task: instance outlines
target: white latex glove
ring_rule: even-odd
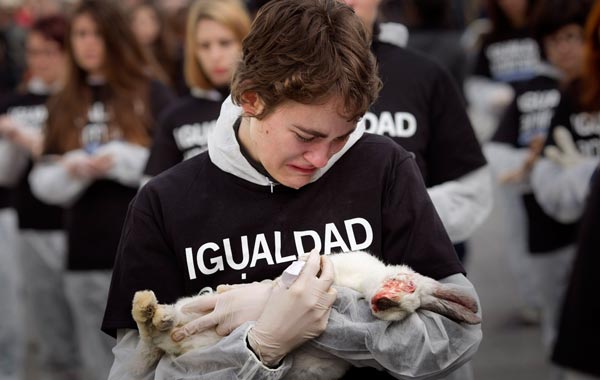
[[[261,282],[255,282],[248,284],[218,286],[216,294],[205,295],[197,301],[186,304],[181,311],[188,313],[208,313],[176,330],[172,334],[173,341],[180,341],[186,337],[214,327],[219,335],[227,335],[242,324],[248,321],[255,321],[260,317],[273,289],[273,282],[268,280]]]
[[[271,367],[275,366],[291,351],[305,342],[320,335],[326,328],[331,308],[336,298],[337,292],[331,286],[334,280],[334,271],[332,261],[325,256],[320,256],[316,251],[309,256],[306,264],[295,282],[288,288],[279,280],[275,281],[275,286],[263,312],[255,324],[248,332],[247,339],[250,346],[264,364]]]
[[[549,146],[545,148],[544,153],[550,159],[563,167],[570,167],[584,160],[584,156],[578,150],[569,131],[564,127],[560,126],[554,129],[553,136],[557,146]]]

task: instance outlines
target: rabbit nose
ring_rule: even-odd
[[[385,297],[381,297],[376,299],[372,302],[375,310],[378,311],[384,311],[394,307],[397,307],[399,304],[389,298]]]

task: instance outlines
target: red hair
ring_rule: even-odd
[[[581,84],[580,103],[584,110],[589,111],[600,110],[600,40],[599,36],[600,20],[600,2],[596,2],[586,22],[585,33],[584,62],[583,73],[581,79]]]

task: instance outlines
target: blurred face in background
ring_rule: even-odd
[[[41,79],[46,85],[52,85],[63,80],[63,76],[65,72],[66,54],[61,48],[58,42],[50,39],[46,39],[40,32],[33,31],[28,34],[26,45],[26,58],[27,66],[32,76]]]
[[[509,20],[516,26],[522,26],[526,21],[526,17],[528,5],[528,0],[497,0],[498,5],[504,13]]]
[[[236,37],[233,31],[220,23],[210,19],[202,19],[198,21],[196,29],[196,57],[205,75],[215,87],[221,87],[229,85],[234,71],[241,56],[241,43]]]
[[[90,15],[84,13],[74,17],[72,21],[72,28],[70,36],[74,59],[79,67],[91,75],[102,75],[105,59],[105,42],[99,31],[96,23]]]
[[[565,79],[569,81],[579,76],[582,70],[584,55],[584,30],[579,24],[569,24],[559,29],[553,33],[543,38],[544,48],[548,61],[565,75]]]
[[[139,43],[144,46],[150,45],[158,38],[160,31],[160,21],[154,9],[148,6],[138,6],[133,13],[131,19],[131,27],[134,34]]]
[[[361,19],[366,26],[371,30],[374,25],[378,14],[378,10],[381,0],[339,0],[343,3],[351,7],[355,12]]]

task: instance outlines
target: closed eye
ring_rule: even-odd
[[[339,142],[344,142],[349,139],[350,134],[346,134],[348,135],[341,136],[336,138],[335,140]]]
[[[296,136],[297,139],[302,142],[312,142],[317,137],[313,136],[309,136],[307,137],[299,134],[295,132],[294,132]]]

